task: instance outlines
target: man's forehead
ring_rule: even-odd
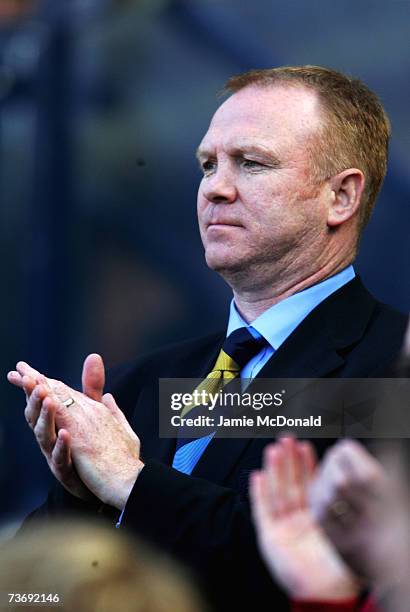
[[[299,85],[277,84],[271,86],[248,86],[231,95],[217,110],[211,120],[208,131],[203,140],[204,144],[214,137],[222,136],[237,130],[251,137],[275,134],[279,136],[291,133],[297,138],[315,132],[321,124],[321,111],[318,96],[313,90]]]

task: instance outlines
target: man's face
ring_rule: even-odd
[[[198,191],[198,214],[200,231],[208,266],[229,278],[233,275],[253,275],[255,282],[263,280],[269,270],[291,266],[297,258],[318,246],[323,246],[327,230],[327,207],[321,191],[311,178],[311,163],[306,146],[321,126],[320,110],[316,93],[301,87],[276,85],[268,88],[249,86],[231,96],[216,112],[198,150],[198,156],[204,175]]]

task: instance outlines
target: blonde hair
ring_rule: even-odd
[[[196,593],[180,570],[172,563],[128,535],[124,536],[115,530],[82,522],[57,522],[50,526],[38,525],[26,530],[12,540],[0,546],[0,590],[3,596],[0,606],[1,612],[15,609],[5,599],[6,593],[34,593],[58,595],[63,612],[164,612],[175,610],[182,612],[203,612],[203,607]],[[38,604],[30,606],[25,605],[24,610],[50,611],[50,604]]]

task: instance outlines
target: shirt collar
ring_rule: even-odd
[[[258,331],[276,351],[301,322],[313,309],[330,295],[356,276],[352,264],[339,273],[325,280],[284,299],[267,310],[251,323],[252,327]],[[249,327],[238,311],[233,299],[230,306],[230,313],[227,331],[227,336],[240,327]]]

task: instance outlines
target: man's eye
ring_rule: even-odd
[[[216,163],[212,161],[206,161],[201,164],[201,168],[205,176],[211,172],[215,169],[216,165]]]
[[[246,168],[253,168],[255,169],[264,167],[264,164],[254,160],[243,159],[241,163],[242,166]]]

